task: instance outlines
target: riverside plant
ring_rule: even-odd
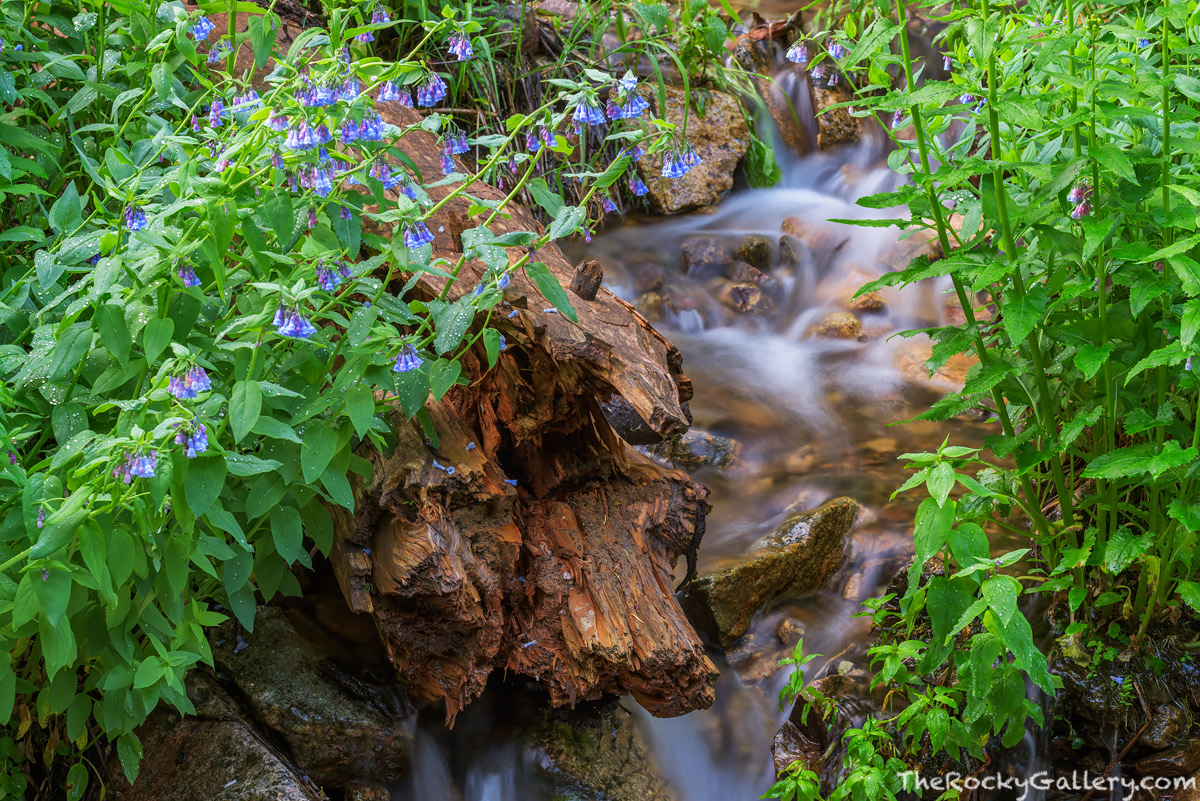
[[[1051,695],[1060,685],[1034,641],[1025,595],[1045,595],[1057,657],[1095,666],[1101,659],[1138,660],[1152,670],[1162,666],[1142,647],[1162,621],[1193,628],[1200,605],[1194,553],[1200,517],[1197,500],[1200,384],[1191,368],[1200,329],[1200,180],[1197,176],[1200,76],[1195,66],[1200,4],[1034,3],[1015,5],[956,3],[941,34],[942,80],[911,56],[905,28],[897,24],[906,6],[883,7],[836,67],[860,82],[854,113],[876,118],[896,143],[888,164],[910,180],[896,191],[858,201],[869,209],[908,209],[906,218],[843,222],[931,231],[945,258],[921,258],[861,290],[939,279],[949,285],[966,314],[964,322],[925,331],[934,341],[931,369],[963,350],[978,357],[963,387],[920,416],[941,421],[978,406],[994,411],[997,430],[980,451],[946,444],[935,453],[905,454],[916,472],[900,491],[926,488],[914,525],[915,558],[905,595],[874,600],[871,613],[885,635],[870,654],[888,700],[877,721],[888,734],[884,743],[853,729],[847,734],[913,766],[937,758],[985,760],[987,749],[1015,746],[1030,724],[1044,724],[1026,682]],[[876,773],[861,748],[849,750],[834,798],[895,798],[900,777]],[[768,795],[812,800],[820,794],[809,768],[795,764]],[[1029,548],[999,553],[988,532],[1028,538]],[[941,570],[922,571],[932,557],[940,558]],[[793,688],[788,697],[806,699],[807,688]]]
[[[0,540],[0,797],[21,797],[39,781],[81,798],[111,741],[129,781],[136,778],[142,749],[134,730],[161,701],[191,713],[182,679],[193,665],[213,662],[204,630],[232,616],[251,629],[258,604],[300,591],[292,568],[329,549],[334,535],[325,504],[354,507],[349,474],[368,475],[371,466],[352,451],[362,441],[386,448],[393,438],[384,416],[395,403],[410,417],[462,380],[459,356],[480,347],[493,366],[506,343],[490,324],[513,273],[524,270],[560,314],[576,319],[568,296],[536,254],[539,247],[588,228],[617,206],[609,193],[618,183],[645,191],[631,164],[643,152],[669,151],[666,170],[684,174],[697,160],[679,131],[644,114],[634,77],[590,69],[572,81],[558,80],[538,109],[506,118],[504,133],[470,138],[445,115],[429,111],[408,129],[386,123],[378,111],[389,102],[429,109],[444,100],[448,65],[468,64],[480,47],[478,22],[452,8],[420,23],[393,16],[383,7],[327,8],[328,29],[306,29],[283,53],[275,47],[281,20],[268,9],[231,4],[228,31],[176,2],[25,4],[3,1],[0,10]],[[433,257],[432,217],[454,197],[470,198],[474,226],[461,234],[466,250],[456,261]],[[550,221],[544,230],[494,235],[488,227],[525,191],[537,198]],[[414,128],[443,136],[444,175],[419,175],[402,147]],[[571,141],[584,132],[621,145],[612,163],[576,170]],[[446,292],[431,301],[404,297],[426,271],[447,279]],[[397,32],[413,45],[409,53],[385,60],[372,54],[373,40]],[[472,258],[487,265],[482,280],[452,301],[449,289]],[[564,172],[585,188],[577,206],[566,203],[544,180]],[[499,203],[471,196],[472,183],[504,174],[508,193]],[[248,49],[266,78],[256,84],[234,71],[236,51]],[[469,149],[476,155],[469,169],[453,157]],[[510,264],[507,247],[526,248]],[[445,187],[436,203],[426,189]]]

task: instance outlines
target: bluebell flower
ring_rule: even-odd
[[[511,156],[507,164],[508,169],[511,175],[516,176],[518,172],[518,169],[515,157]]]
[[[150,478],[155,476],[157,464],[157,452],[152,450],[148,454],[144,453],[126,452],[125,461],[113,469],[113,475],[122,479],[123,483],[130,484],[133,477],[139,477]]]
[[[500,334],[499,339],[499,351],[503,352],[507,350],[507,345],[506,340],[503,334]]]
[[[448,137],[445,141],[444,150],[447,155],[455,155],[467,153],[470,149],[466,135],[461,133],[456,136]]]
[[[9,463],[11,467],[17,465],[19,458],[16,452],[10,450],[8,454],[9,458]]]
[[[603,124],[606,120],[605,116],[600,107],[587,100],[581,100],[575,108],[573,116],[573,120],[580,125],[591,124]]]
[[[511,282],[511,277],[510,273],[506,271],[507,272],[502,273],[497,282],[497,286],[501,291],[507,288]]]
[[[199,121],[197,115],[193,114],[191,122],[192,132],[200,132],[200,127]]]
[[[629,96],[624,104],[617,103],[610,99],[606,104],[606,113],[611,120],[634,119],[641,116],[649,107],[649,102],[639,95],[635,94]]]
[[[447,88],[446,84],[438,74],[431,72],[426,82],[418,89],[417,100],[417,104],[421,106],[430,107],[434,106],[446,96]]]
[[[368,113],[363,119],[358,130],[358,136],[361,141],[382,141],[385,129],[385,124],[380,116],[374,113]]]
[[[340,136],[341,140],[344,145],[350,144],[357,140],[359,136],[359,126],[349,119],[343,122]]]
[[[413,201],[417,201],[418,197],[415,186],[405,176],[400,187],[400,191],[404,196]]]
[[[973,111],[977,114],[982,112],[986,104],[986,98],[980,98]]]
[[[403,234],[405,245],[409,248],[414,250],[419,248],[434,241],[434,236],[423,222],[418,221],[404,225]]]
[[[281,301],[277,307],[272,321],[272,325],[278,327],[283,325],[286,314],[286,309],[282,301]]]
[[[637,88],[638,78],[629,72],[625,73],[627,74],[618,80],[618,85],[621,90],[627,93],[633,92]]]
[[[824,77],[826,68],[823,62],[816,65],[813,69],[811,74],[813,79],[817,79],[818,80]]]
[[[318,223],[316,208],[310,207],[307,214],[307,224],[309,229],[315,228]]]
[[[233,50],[227,39],[223,37],[216,42],[210,50],[206,59],[206,63],[210,65],[217,63],[227,56]]]
[[[196,42],[205,40],[212,31],[215,30],[215,25],[205,16],[201,16],[192,27],[190,32]]]
[[[394,371],[401,373],[419,369],[424,362],[412,344],[406,343],[399,352],[395,360]]]
[[[1078,221],[1085,216],[1090,215],[1092,208],[1090,202],[1086,200],[1084,200],[1077,205],[1071,212],[1069,216],[1073,219]]]
[[[842,59],[846,54],[846,50],[842,44],[838,42],[834,42],[829,47],[829,53],[832,58],[836,60]]]
[[[345,206],[342,206],[339,215],[341,220],[351,220],[353,217],[352,213],[349,207]]]
[[[285,166],[282,156],[278,151],[272,151],[271,158],[271,163],[274,168],[279,170],[283,170]]]
[[[41,530],[44,526],[46,517],[44,508],[39,508],[39,509],[36,521],[36,525],[37,529]],[[130,483],[127,479],[125,483]]]
[[[184,454],[186,458],[194,458],[199,454],[205,452],[208,448],[209,443],[206,429],[203,423],[198,422],[180,425],[175,437],[175,444],[183,446],[185,450]]]
[[[519,309],[514,308],[507,316],[508,319],[512,319],[519,315]]]
[[[328,144],[333,141],[333,137],[328,128],[324,123],[320,123],[313,131],[313,140],[315,144],[320,145]]]
[[[975,98],[973,94],[965,93],[959,97],[960,102],[965,105],[973,104],[975,102]]]
[[[454,54],[459,61],[469,60],[473,55],[473,49],[469,39],[463,33],[456,33],[450,37],[448,49],[450,53]]]
[[[222,102],[219,98],[214,100],[210,106],[208,117],[209,125],[213,127],[220,127],[223,123],[223,117],[225,110]]]
[[[357,99],[359,92],[359,82],[356,77],[352,77],[345,80],[337,94],[337,100],[349,103]]]
[[[323,168],[319,168],[315,170],[313,191],[320,197],[326,197],[331,193],[333,188],[331,180],[327,170]]]
[[[354,36],[355,40],[361,42],[366,43],[373,42],[375,37],[371,31],[364,31]]]
[[[787,60],[802,66],[807,64],[809,57],[808,51],[806,45],[802,40],[798,40],[789,47],[786,54]]]
[[[1079,203],[1087,199],[1091,196],[1093,190],[1089,183],[1083,182],[1074,186],[1067,197],[1068,202],[1075,204]]]
[[[620,156],[628,156],[633,162],[637,162],[645,153],[644,149],[639,145],[636,145],[632,148],[628,148],[621,151]]]
[[[282,323],[278,327],[278,333],[286,337],[304,339],[311,337],[317,330],[304,315],[300,313],[297,307],[293,307],[290,311],[284,311]]]
[[[19,52],[23,51],[23,44],[18,44],[14,46],[14,50],[15,52]]]
[[[601,197],[601,206],[605,213],[612,213],[617,211],[617,207],[613,200],[606,195]]]
[[[455,166],[452,158],[447,155],[441,155],[441,168],[444,175],[449,175],[455,172]]]
[[[533,131],[528,131],[526,134],[526,144],[527,150],[531,153],[535,153],[540,149],[541,145],[539,138]]]
[[[277,132],[283,132],[288,129],[289,121],[287,115],[282,115],[272,111],[269,115],[266,121],[266,126],[271,130]]]
[[[397,99],[402,107],[413,108],[413,100],[409,89],[406,87],[400,89],[398,98]]]
[[[98,252],[88,259],[89,264],[93,265],[93,266],[97,265],[102,255]]]
[[[128,204],[125,210],[125,225],[131,231],[138,231],[144,229],[147,224],[147,218],[143,210],[134,204]]]
[[[835,69],[831,74],[829,80],[829,86],[837,86],[839,82],[840,78],[840,74]]]
[[[377,102],[388,102],[395,101],[400,99],[400,90],[393,81],[389,80],[383,83],[378,92],[377,97]]]
[[[381,7],[376,7],[373,11],[371,20],[372,24],[381,25],[390,23],[390,18],[385,8]]]
[[[644,182],[635,174],[630,174],[628,184],[631,192],[637,196],[643,196],[647,194],[648,189]]]
[[[201,282],[192,267],[185,265],[178,269],[178,274],[184,286],[188,288],[199,286]]]
[[[559,137],[550,127],[542,127],[541,134],[542,143],[547,147],[553,148],[559,144]]]
[[[234,97],[233,103],[231,110],[235,112],[257,109],[263,105],[256,90],[250,89],[246,94]]]
[[[663,163],[662,176],[668,178],[675,178],[680,177],[687,173],[692,167],[677,150],[665,155]]]
[[[952,72],[952,64],[951,59],[947,54],[943,58],[943,68],[945,72]]]
[[[319,262],[315,270],[318,286],[326,291],[332,291],[342,284],[344,280],[350,277],[349,268],[343,263],[338,261],[329,266],[325,266],[323,262]]]
[[[302,96],[302,102],[306,105],[313,107],[320,107],[332,105],[337,102],[337,91],[333,86],[325,84],[318,84],[313,87],[306,96]]]
[[[902,119],[902,109],[897,109],[894,113],[891,124],[891,127],[893,130],[898,128]]]
[[[171,395],[179,399],[186,400],[196,398],[200,392],[212,390],[211,381],[206,371],[198,365],[193,365],[182,373],[168,378],[168,390]]]
[[[1147,38],[1138,38],[1138,48],[1146,48],[1151,44]]]

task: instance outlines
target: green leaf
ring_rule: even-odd
[[[1113,535],[1108,542],[1104,552],[1104,565],[1109,574],[1117,576],[1139,557],[1145,554],[1153,543],[1153,538],[1150,534],[1134,535],[1127,527],[1121,526]]]
[[[270,416],[260,416],[252,427],[251,432],[275,439],[287,440],[296,444],[301,444],[301,440],[292,427]]]
[[[11,719],[15,708],[16,676],[12,668],[11,657],[9,651],[0,651],[0,725],[7,725]]]
[[[931,708],[926,716],[926,723],[930,738],[931,753],[937,754],[942,748],[950,728],[950,719],[947,710],[942,707],[936,706]]]
[[[983,597],[987,602],[988,607],[1006,625],[1019,613],[1017,607],[1017,600],[1022,591],[1020,583],[1014,577],[1003,575],[998,575],[987,578],[983,583],[981,588]]]
[[[359,383],[349,388],[346,399],[347,413],[359,437],[365,437],[373,422],[375,413],[375,400],[373,391],[368,385]]]
[[[1154,446],[1148,442],[1108,452],[1092,460],[1081,475],[1086,478],[1110,479],[1137,475],[1147,471],[1151,461]]]
[[[86,766],[83,762],[75,762],[68,771],[65,786],[67,801],[80,801],[88,787],[89,773]]]
[[[1001,305],[1003,323],[1013,345],[1019,345],[1037,327],[1045,310],[1047,295],[1044,286],[1028,290],[1025,295],[1018,295],[1014,292],[1007,293],[1007,297]]]
[[[29,555],[31,559],[39,559],[52,555],[68,543],[76,530],[90,514],[85,505],[92,495],[92,487],[85,485],[68,497],[61,506],[46,517],[43,528]]]
[[[229,606],[241,625],[249,631],[253,631],[257,602],[253,588],[249,583],[238,590],[228,594]]]
[[[1190,355],[1179,341],[1173,341],[1167,345],[1152,352],[1138,362],[1126,376],[1125,385],[1127,387],[1133,378],[1145,370],[1163,366],[1170,366],[1181,363]]]
[[[545,298],[561,313],[573,322],[578,323],[578,316],[561,284],[544,263],[540,262],[528,262],[525,267],[526,271],[532,278]]]
[[[433,344],[435,351],[440,354],[444,354],[460,345],[475,316],[475,307],[463,300],[446,306],[435,313],[433,320],[436,332]]]
[[[293,206],[291,195],[282,189],[267,197],[263,207],[267,222],[271,227],[280,243],[286,245],[290,242],[295,223]]]
[[[252,15],[248,22],[251,44],[255,59],[256,67],[262,70],[270,57],[276,41],[277,31],[276,19],[274,14],[268,12],[261,15]]]
[[[586,218],[586,208],[573,206],[564,206],[558,210],[548,229],[548,235],[551,240],[558,239],[576,232]]]
[[[1181,598],[1194,613],[1200,614],[1200,583],[1189,581],[1181,581],[1176,588]],[[3,693],[0,691],[0,710],[6,706],[3,702]]]
[[[227,470],[225,459],[221,455],[210,452],[189,460],[183,482],[186,500],[192,516],[199,518],[210,508],[223,489]]]
[[[269,517],[273,540],[276,549],[280,556],[289,564],[293,564],[298,560],[303,560],[307,564],[308,556],[303,547],[303,530],[299,511],[293,506],[276,506],[271,512]]]
[[[1200,101],[1200,79],[1193,77],[1182,72],[1175,72],[1173,77],[1176,87],[1183,94],[1190,99]]]
[[[61,335],[49,355],[50,366],[47,378],[52,381],[56,381],[67,376],[82,360],[90,349],[93,331],[87,324],[75,324],[66,329]]]
[[[431,367],[431,383],[434,400],[439,401],[456,382],[461,372],[461,364],[456,360],[439,359]]]
[[[142,334],[143,348],[148,363],[152,364],[163,351],[171,340],[174,333],[174,321],[170,318],[153,318],[146,324]]]
[[[55,567],[45,569],[40,579],[34,583],[44,618],[51,626],[57,626],[62,622],[70,599],[72,583],[71,576],[68,571]]]
[[[96,310],[100,339],[108,350],[121,365],[125,365],[128,361],[132,342],[125,320],[124,307],[119,304],[111,302],[100,305]]]
[[[1088,344],[1081,347],[1074,357],[1074,364],[1084,375],[1089,381],[1109,359],[1115,347],[1111,342],[1103,345]]]
[[[81,224],[82,203],[73,181],[65,183],[62,194],[51,208],[49,215],[49,221],[54,230],[60,234],[71,232]]]
[[[128,733],[120,735],[117,741],[117,748],[119,759],[126,777],[130,784],[134,783],[137,778],[142,757],[142,749],[141,742],[135,734]]]
[[[931,469],[927,482],[927,486],[930,494],[940,507],[944,505],[955,483],[955,472],[953,466],[946,462],[940,462]]]
[[[240,442],[259,420],[262,401],[262,391],[258,382],[250,380],[238,381],[233,390],[229,410],[232,433],[235,442]]]
[[[305,483],[311,484],[323,473],[336,453],[337,447],[337,435],[334,429],[327,425],[315,424],[309,426],[304,435],[301,450],[301,465]]]
[[[564,205],[564,201],[559,194],[550,189],[545,180],[539,177],[532,180],[527,185],[535,201],[551,218],[555,218]]]
[[[1134,182],[1138,180],[1132,164],[1127,155],[1116,144],[1107,144],[1100,147],[1091,149],[1090,153],[1102,166],[1128,180]]]

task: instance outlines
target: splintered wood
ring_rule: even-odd
[[[602,288],[591,301],[572,294],[579,324],[554,313],[531,281],[517,273],[505,293],[505,302],[520,313],[493,321],[509,345],[490,372],[481,346],[467,352],[462,361],[468,384],[454,387],[440,403],[426,404],[437,435],[437,448],[397,410],[391,420],[399,443],[392,454],[363,450],[376,469],[370,482],[356,485],[356,513],[333,508],[337,533],[332,560],[346,599],[355,610],[373,615],[389,654],[416,703],[444,703],[448,722],[482,690],[493,671],[525,675],[542,683],[556,706],[628,693],[655,715],[674,716],[712,704],[716,671],[673,595],[673,569],[678,556],[696,545],[703,533],[706,491],[682,472],[661,467],[635,452],[612,431],[599,403],[618,394],[656,431],[667,437],[686,431],[691,384],[682,376],[679,352],[651,328],[632,307]],[[435,255],[457,262],[468,208],[467,200],[455,199],[433,221]],[[424,174],[438,174],[441,151],[434,136],[413,130],[399,142]],[[527,210],[517,207],[491,227],[495,233],[536,228]],[[537,254],[566,287],[574,271],[555,246]],[[381,105],[386,120],[403,128],[419,120],[417,112],[392,103]],[[482,264],[467,262],[450,297],[469,291],[482,273]],[[445,280],[428,274],[405,299],[436,297]],[[496,189],[477,183],[470,193],[492,201],[503,197]],[[435,201],[448,189],[434,188]]]

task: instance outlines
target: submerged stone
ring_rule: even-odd
[[[254,633],[247,635],[248,646],[235,652],[234,637],[227,637],[224,645],[213,650],[217,665],[231,676],[255,716],[281,737],[291,751],[297,765],[321,785],[343,787],[360,780],[395,781],[407,772],[408,752],[414,735],[415,717],[405,702],[346,674],[295,630],[281,610],[262,606],[257,614]]]
[[[746,561],[720,571],[700,577],[689,587],[684,599],[684,608],[696,628],[711,637],[722,647],[729,646],[747,631],[755,614],[768,605],[787,598],[801,596],[821,589],[829,578],[842,564],[846,536],[856,519],[860,509],[858,503],[849,498],[837,498],[814,510],[789,517],[776,532],[758,541],[751,549]]]

